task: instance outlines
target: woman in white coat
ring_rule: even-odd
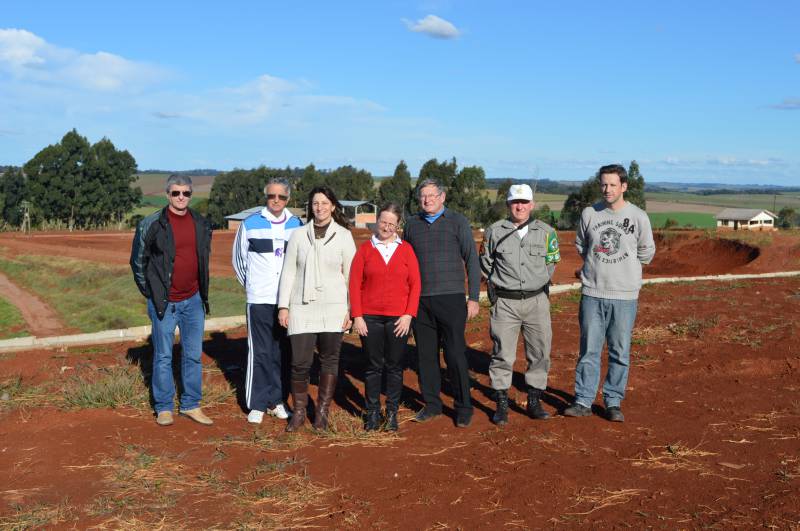
[[[278,300],[278,320],[282,326],[287,327],[292,349],[291,391],[293,399],[293,414],[285,431],[295,431],[304,425],[308,400],[309,373],[316,346],[319,353],[321,369],[313,428],[320,430],[327,429],[329,407],[334,394],[338,374],[339,354],[344,331],[350,328],[352,323],[349,310],[348,285],[351,264],[356,248],[341,206],[331,188],[319,185],[310,191],[307,209],[308,224],[294,231],[287,245],[285,260],[280,282]]]

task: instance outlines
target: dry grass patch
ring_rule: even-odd
[[[688,448],[680,443],[676,443],[661,447],[652,447],[660,449],[656,453],[652,449],[648,449],[646,457],[631,459],[633,466],[665,470],[672,472],[680,470],[698,472],[704,472],[708,470],[708,465],[700,461],[702,458],[719,455],[713,452],[704,451],[699,449],[700,444],[694,447]]]
[[[704,331],[716,327],[719,323],[719,317],[715,316],[703,319],[694,317],[678,322],[667,324],[666,329],[676,336],[685,337],[701,338]]]
[[[614,491],[609,490],[603,487],[596,487],[591,489],[581,489],[576,496],[576,503],[571,507],[576,507],[580,505],[589,505],[591,508],[585,511],[566,513],[569,515],[587,515],[604,508],[628,503],[646,491],[643,489],[622,489]]]
[[[642,346],[651,343],[655,343],[663,341],[672,337],[674,333],[666,326],[651,326],[634,328],[631,344]]]
[[[74,514],[74,508],[68,504],[68,499],[66,499],[56,505],[50,505],[38,503],[30,506],[26,506],[19,504],[11,504],[12,514],[0,517],[0,529],[16,530],[39,529],[50,526],[55,526],[72,519]]]
[[[44,387],[29,385],[24,382],[21,375],[15,375],[0,382],[0,412],[21,409],[25,409],[35,407],[41,407],[49,404],[53,398],[53,394]]]

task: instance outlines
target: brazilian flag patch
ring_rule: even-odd
[[[545,264],[551,264],[559,262],[561,258],[560,255],[559,245],[557,236],[554,232],[548,234],[547,239],[547,253],[545,259]]]

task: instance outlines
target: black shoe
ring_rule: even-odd
[[[615,422],[624,422],[624,416],[619,406],[613,406],[606,408],[606,417],[608,421]]]
[[[380,411],[378,410],[368,410],[365,414],[364,430],[369,431],[374,431],[378,430],[381,424]]]
[[[473,414],[472,410],[467,411],[462,411],[457,413],[456,418],[456,427],[460,428],[464,428],[468,427],[471,423],[472,418]]]
[[[496,404],[496,410],[492,418],[493,423],[500,426],[504,425],[508,423],[508,397],[507,390],[496,390],[495,394]]]
[[[526,409],[527,414],[533,419],[540,420],[545,420],[551,416],[543,407],[540,399],[543,392],[542,390],[534,388],[529,388],[528,393],[528,401]]]
[[[416,414],[413,420],[416,422],[426,422],[436,417],[441,415],[441,412],[434,412],[425,407]]]
[[[584,417],[592,415],[591,408],[575,402],[573,404],[564,410],[563,415],[569,417]]]
[[[398,425],[397,414],[398,413],[396,409],[386,409],[386,418],[384,428],[387,431],[395,432],[399,429]]]

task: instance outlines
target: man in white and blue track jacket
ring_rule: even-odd
[[[245,287],[247,300],[248,354],[245,378],[245,402],[249,409],[248,422],[261,424],[265,412],[280,419],[288,419],[288,412],[282,401],[282,369],[281,336],[284,332],[277,322],[277,302],[279,281],[283,265],[286,244],[294,230],[303,223],[286,208],[290,194],[290,182],[281,178],[274,178],[269,181],[264,190],[266,197],[266,207],[245,219],[240,225],[233,246],[233,267],[240,283]]]

